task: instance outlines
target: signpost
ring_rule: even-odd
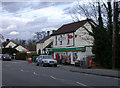
[[[14,59],[15,61],[16,54],[17,53],[13,53]]]
[[[26,51],[28,58],[28,62],[32,62],[32,58],[28,55],[31,53],[30,51]]]

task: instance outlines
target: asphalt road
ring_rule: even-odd
[[[71,72],[62,68],[61,69],[61,65],[58,65],[58,67],[46,67],[36,66],[36,64],[34,63],[28,63],[24,61],[3,61],[2,64],[2,85],[5,86],[87,86],[85,87],[94,86],[118,86],[118,80],[120,79],[109,77],[101,76],[89,74],[79,73],[75,72]]]

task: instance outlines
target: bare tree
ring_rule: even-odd
[[[35,40],[29,39],[28,41],[27,39],[27,44],[26,45],[27,49],[31,51],[35,51],[36,49],[36,44]]]
[[[26,48],[26,40],[15,38],[17,39],[11,39],[11,41],[19,45],[21,45]]]
[[[1,33],[0,35],[0,39],[4,39],[4,37]]]
[[[35,32],[34,40],[37,42],[38,42],[45,37],[47,33],[44,31],[40,32]]]
[[[92,26],[94,30],[92,30],[92,32],[88,30],[88,29],[84,27],[84,31],[85,30],[89,33],[86,35],[90,35],[93,36],[94,40],[94,43],[93,50],[96,56],[97,60],[100,60],[97,62],[100,62],[102,66],[111,67],[112,65],[111,66],[112,60],[112,35],[113,31],[112,33],[113,27],[112,28],[113,24],[113,14],[112,16],[113,11],[113,7],[111,6],[112,2],[111,1],[113,0],[111,0],[108,2],[97,0],[97,2],[90,2],[86,4],[82,5],[79,2],[78,5],[73,8],[72,8],[71,12],[73,12],[72,17],[72,19],[75,18],[77,19],[76,22],[77,20],[78,22],[78,18],[80,22],[82,20],[78,17],[82,16],[89,19],[92,19],[97,25],[96,27],[92,25]],[[120,20],[119,22],[118,20],[120,18],[119,14],[120,8],[117,7],[120,7],[120,3],[119,5],[117,1],[116,4],[117,2],[115,9],[116,7],[117,14],[116,12],[116,16],[115,18],[117,19],[116,22],[117,24],[115,25],[119,25]],[[86,34],[85,32],[81,30],[82,35],[79,35],[82,39],[87,41],[87,37],[85,36]],[[120,40],[119,39],[119,34],[119,30],[118,30],[120,26],[117,26],[117,29],[118,33],[117,31],[118,37],[116,39]],[[119,43],[118,41],[118,44],[115,45],[119,45]],[[104,52],[103,50],[104,48]],[[79,15],[81,16],[78,16]],[[86,37],[83,37],[84,36]],[[118,47],[120,48],[119,46]]]

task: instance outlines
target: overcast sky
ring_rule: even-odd
[[[6,38],[12,39],[13,38],[28,39],[32,39],[34,35],[35,32],[46,31],[56,30],[62,26],[63,24],[67,24],[73,22],[73,21],[69,13],[68,14],[69,9],[73,7],[77,2],[33,2],[27,1],[29,2],[2,2],[1,6],[2,8],[2,12],[0,14],[0,20],[2,20],[2,25],[0,27],[0,34],[2,31],[2,35]],[[86,19],[83,17],[81,17],[81,19]]]

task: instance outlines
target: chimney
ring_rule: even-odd
[[[52,30],[52,34],[55,33],[56,30]]]
[[[50,31],[47,31],[47,36],[51,35],[50,34]]]
[[[7,44],[10,40],[8,39],[6,39]]]

